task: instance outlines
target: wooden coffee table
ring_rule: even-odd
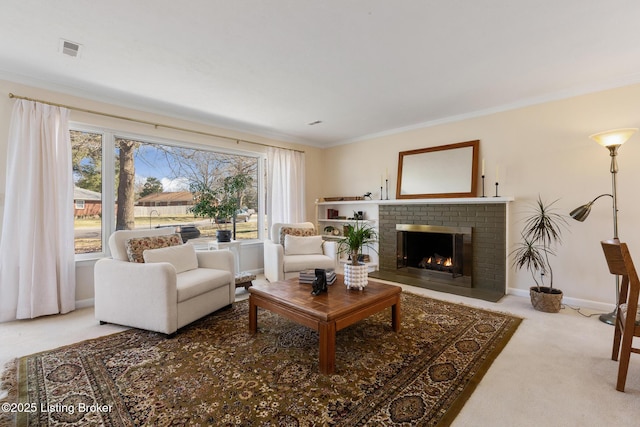
[[[311,284],[300,284],[298,278],[264,284],[254,284],[249,290],[249,329],[252,334],[257,332],[257,307],[262,308],[278,314],[297,323],[311,328],[319,332],[319,371],[324,374],[335,373],[335,348],[336,332],[386,308],[391,307],[391,321],[393,330],[399,333],[401,326],[400,287],[382,283],[369,279],[368,284],[362,291],[346,289],[342,275],[337,275],[336,282],[328,287],[328,292],[315,296],[311,295]]]

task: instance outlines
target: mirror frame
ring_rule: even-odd
[[[398,174],[396,194],[396,199],[440,198],[471,197],[477,197],[477,180],[479,149],[479,140],[465,142],[405,151],[399,153],[398,168]],[[471,180],[465,188],[460,188],[460,191],[453,192],[409,194],[401,194],[403,171],[403,162],[405,157],[415,155],[424,155],[425,153],[438,152],[446,150],[455,150],[468,147],[472,147],[471,162]]]

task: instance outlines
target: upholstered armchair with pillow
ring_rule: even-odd
[[[179,235],[173,233],[173,229],[160,228],[144,230],[118,230],[110,236],[109,242],[112,258],[98,260],[94,270],[95,302],[95,318],[103,323],[111,323],[164,333],[170,335],[182,327],[210,313],[233,303],[235,299],[235,265],[233,252],[224,250],[196,252],[193,245],[183,244]]]
[[[325,241],[315,231],[313,224],[309,222],[291,224],[275,223],[271,229],[271,240],[264,241],[264,270],[266,278],[270,281],[279,281],[297,276],[301,270],[316,268],[335,268],[337,263],[337,246],[335,242]]]

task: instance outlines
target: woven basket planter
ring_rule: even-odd
[[[538,287],[530,287],[530,296],[531,302],[534,308],[539,311],[551,313],[555,313],[560,312],[563,295],[562,291],[555,289],[551,289],[548,287],[540,287],[538,292]]]

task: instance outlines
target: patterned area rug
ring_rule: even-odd
[[[248,333],[248,301],[243,301],[183,328],[174,338],[168,339],[159,334],[137,330],[131,330],[20,358],[16,364],[19,373],[16,381],[15,369],[5,372],[6,384],[16,384],[9,394],[12,411],[0,411],[0,423],[34,426],[104,426],[229,425],[262,426],[449,425],[488,368],[515,331],[521,319],[508,315],[416,296],[405,292],[402,296],[402,332],[393,333],[388,309],[338,332],[336,342],[336,373],[327,377],[318,373],[318,336],[316,332],[260,309],[258,313],[258,332],[254,337]]]

